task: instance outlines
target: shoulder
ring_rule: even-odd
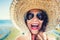
[[[15,40],[31,40],[31,35],[29,34],[25,35],[18,35]]]
[[[15,40],[23,40],[25,39],[21,36],[18,36],[18,38],[17,36]]]

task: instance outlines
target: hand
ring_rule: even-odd
[[[37,36],[37,40],[48,40],[47,36],[44,32],[40,32]]]

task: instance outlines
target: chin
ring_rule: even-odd
[[[31,34],[37,35],[39,33],[33,33]]]
[[[31,34],[37,35],[38,33],[38,31],[32,31]]]

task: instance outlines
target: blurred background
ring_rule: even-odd
[[[19,31],[14,26],[11,20],[11,18],[10,18],[10,6],[13,0],[0,0],[0,40],[15,40],[16,36],[19,34]],[[47,32],[48,36],[52,36],[55,37],[56,40],[60,40],[60,16],[58,16],[57,21],[58,22],[58,25],[56,25],[56,28]],[[59,14],[60,15],[60,14]]]
[[[13,0],[0,0],[0,40],[15,40],[16,35],[17,37],[18,31],[15,27],[14,27],[10,17],[10,6]],[[15,34],[16,32],[17,34]]]

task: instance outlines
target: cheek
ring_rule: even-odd
[[[27,26],[30,27],[31,23],[31,21],[27,20]]]
[[[40,27],[42,27],[43,21],[39,21]]]

